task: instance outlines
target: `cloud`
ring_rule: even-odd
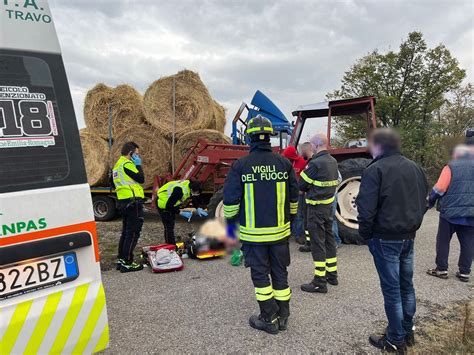
[[[473,4],[468,1],[421,0],[415,1],[342,1],[282,0],[276,1],[184,0],[180,1],[110,0],[50,0],[72,92],[79,125],[83,127],[82,106],[85,92],[98,82],[109,84],[130,83],[143,93],[151,82],[162,76],[172,74],[184,68],[198,71],[213,96],[227,107],[229,119],[233,116],[241,102],[250,100],[256,89],[263,90],[290,117],[292,110],[299,105],[323,100],[326,93],[338,87],[342,76],[355,60],[376,48],[380,50],[396,49],[410,31],[419,30],[423,32],[430,46],[443,42],[459,60],[462,67],[467,69],[468,80],[473,81]]]

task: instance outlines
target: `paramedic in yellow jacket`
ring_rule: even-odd
[[[157,193],[157,206],[164,228],[164,236],[166,244],[175,244],[176,240],[174,232],[175,220],[176,215],[189,199],[192,199],[193,206],[197,208],[197,214],[201,217],[207,217],[207,212],[200,207],[200,196],[202,189],[201,183],[197,181],[185,180],[179,180],[177,181],[171,181],[160,187]],[[188,211],[184,211],[179,214],[190,221],[193,212]]]
[[[128,142],[123,145],[121,152],[121,156],[116,163],[113,169],[113,180],[115,187],[117,198],[117,205],[123,217],[122,231],[119,243],[118,252],[117,270],[124,272],[138,271],[144,268],[142,265],[134,262],[134,257],[133,253],[139,238],[144,219],[143,211],[144,191],[141,185],[144,181],[144,174],[141,166],[142,162],[138,152],[139,148],[137,144],[133,142]]]

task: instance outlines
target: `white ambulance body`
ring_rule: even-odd
[[[108,344],[108,324],[104,291],[101,281],[98,246],[90,193],[86,177],[78,130],[69,88],[58,41],[47,0],[0,0],[0,354],[67,353],[91,353],[105,349]]]

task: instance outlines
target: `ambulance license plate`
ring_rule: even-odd
[[[4,299],[53,286],[57,286],[69,281],[76,279],[79,275],[76,253],[72,252],[66,254],[48,258],[34,260],[22,263],[6,268],[0,269],[0,299]]]

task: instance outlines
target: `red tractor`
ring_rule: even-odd
[[[339,100],[309,105],[300,106],[292,113],[296,118],[289,145],[297,146],[303,141],[322,129],[326,130],[330,147],[329,152],[339,161],[339,169],[343,180],[338,189],[338,203],[336,215],[339,226],[339,234],[345,243],[362,244],[362,240],[358,235],[357,212],[355,202],[359,189],[362,172],[370,161],[370,156],[367,146],[367,133],[376,126],[375,110],[375,97],[363,97],[353,99]],[[156,177],[154,191],[166,181],[191,178],[199,180],[204,184],[205,190],[204,194],[208,201],[208,209],[211,216],[223,217],[223,193],[222,188],[228,170],[233,162],[248,153],[248,146],[244,145],[209,143],[205,141],[199,141],[188,153],[174,173],[170,174],[164,178]],[[363,119],[366,123],[365,132],[361,133],[363,137],[345,142],[342,147],[336,147],[333,143],[337,141],[331,134],[331,124],[336,118],[342,116],[346,119]],[[281,133],[276,151],[285,148],[286,135]],[[245,123],[240,117],[242,110],[234,117],[234,124],[238,121]],[[317,118],[328,118],[323,120]]]

